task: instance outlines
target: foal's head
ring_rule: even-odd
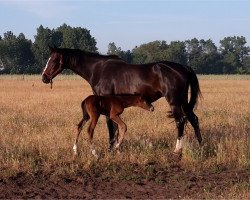
[[[147,102],[143,97],[139,96],[137,97],[136,106],[137,106],[152,112],[154,111],[154,108],[152,104]]]
[[[50,49],[50,56],[44,69],[42,75],[42,81],[47,84],[51,82],[54,77],[63,71],[64,67],[62,52],[58,49],[56,48],[49,47]]]

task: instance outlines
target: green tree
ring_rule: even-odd
[[[33,50],[35,58],[37,68],[37,72],[42,72],[40,71],[44,68],[49,57],[49,50],[48,45],[54,46],[52,45],[57,44],[59,43],[57,42],[61,40],[55,37],[54,38],[55,31],[48,28],[44,28],[41,24],[37,29],[37,35],[35,35],[35,40],[33,46]],[[56,38],[57,40],[54,39]]]
[[[195,38],[194,39],[186,41],[187,56],[188,60],[188,65],[190,65],[197,73],[206,74],[210,74],[217,73],[215,74],[221,73],[222,69],[220,66],[220,56],[219,54],[216,46],[211,39],[207,40],[199,40]]]
[[[245,56],[243,60],[243,65],[240,69],[239,67],[239,73],[244,74],[250,74],[250,56]]]
[[[62,41],[60,46],[64,48],[80,49],[92,52],[97,52],[96,42],[95,38],[91,36],[90,31],[84,28],[78,27],[72,27],[66,24],[63,24],[63,25],[57,28],[56,31],[60,33],[62,38],[61,39]]]
[[[241,36],[235,36],[231,37],[226,37],[222,40],[220,42],[220,51],[223,58],[222,57],[223,69],[223,73],[241,73],[242,71],[244,59],[248,54],[250,50],[248,46],[246,46],[246,42],[247,44],[245,37]]]
[[[121,51],[121,47],[117,47],[115,43],[114,42],[110,42],[108,45],[108,48],[107,55],[115,55],[120,56],[122,49]]]
[[[90,31],[86,29],[80,27],[72,28],[72,27],[65,24],[63,24],[63,25],[55,29],[44,28],[41,24],[37,29],[37,35],[35,36],[35,40],[33,46],[33,50],[35,57],[37,69],[37,72],[40,72],[44,67],[48,59],[49,55],[49,50],[48,45],[53,46],[65,48],[70,48],[86,50],[88,51],[95,52],[97,51],[96,44],[96,40],[90,35]]]
[[[220,56],[219,54],[216,46],[211,39],[207,40],[202,40],[204,39],[200,40],[201,52],[200,59],[200,63],[199,70],[200,68],[200,73],[207,74],[217,74],[222,72],[222,69],[220,63]]]
[[[108,55],[116,55],[121,58],[128,63],[132,63],[133,59],[133,56],[131,51],[129,50],[125,51],[121,50],[121,47],[117,47],[115,43],[114,42],[110,42],[108,46],[107,56]]]
[[[169,46],[167,48],[167,52],[165,49],[164,52],[166,52],[166,59],[167,60],[178,63],[185,65],[187,65],[187,56],[185,42],[176,41],[172,41]]]
[[[0,42],[0,57],[1,61],[4,66],[4,68],[3,72],[6,73],[18,74],[19,73],[29,73],[31,69],[34,65],[34,57],[32,51],[32,43],[31,41],[26,39],[23,33],[20,33],[18,37],[16,37],[11,31],[7,31],[9,32],[4,33],[4,37]]]
[[[187,39],[186,44],[187,56],[188,54],[187,59],[188,65],[192,67],[195,71],[199,73],[201,71],[200,66],[200,61],[202,50],[202,46],[201,48],[200,43],[198,39],[196,38],[192,38],[194,39],[188,40]]]
[[[131,63],[129,64],[133,63],[133,55],[131,51],[129,50],[125,51],[121,51],[121,54],[119,56],[128,63]]]
[[[132,50],[133,54],[133,62],[137,64],[141,64],[146,63],[155,62],[159,61],[166,60],[167,56],[168,45],[167,45],[166,41],[154,41],[146,44],[143,44],[138,47],[136,47]]]

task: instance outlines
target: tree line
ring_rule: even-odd
[[[117,55],[129,63],[140,64],[165,60],[176,62],[191,66],[198,74],[250,74],[250,55],[249,57],[250,48],[247,44],[246,38],[242,36],[229,36],[221,40],[218,48],[211,39],[207,40],[194,38],[190,40],[182,41],[173,41],[169,43],[163,40],[153,41],[136,47],[131,50],[124,51],[113,42],[109,42],[107,54],[112,54]],[[49,54],[48,45],[64,48],[73,48],[98,53],[97,44],[96,40],[86,28],[78,27],[72,27],[66,24],[64,24],[59,27],[54,29],[45,28],[41,24],[37,29],[34,42],[28,39],[21,32],[17,37],[10,30],[3,34],[3,37],[0,36],[0,73],[9,74],[35,74],[40,73],[46,64]]]
[[[250,55],[249,57],[250,47],[245,45],[247,44],[245,37],[241,36],[234,36],[232,37],[226,37],[220,41],[220,45],[219,48],[215,45],[211,39],[207,40],[199,40],[196,38],[190,40],[182,41],[172,41],[168,45],[166,41],[155,41],[140,45],[139,47],[135,47],[132,51],[123,51],[120,47],[116,47],[115,43],[109,43],[108,50],[107,54],[115,54],[119,56],[125,60],[130,63],[141,64],[165,60],[171,61],[191,66],[198,74],[250,74]]]
[[[65,48],[75,48],[93,52],[97,52],[96,42],[95,38],[91,36],[90,31],[84,28],[78,27],[73,27],[63,24],[63,25],[55,29],[44,28],[41,24],[37,29],[37,33],[34,42],[28,39],[27,40],[22,32],[17,37],[11,31],[7,31],[0,39],[0,61],[1,73],[12,74],[22,74],[26,73],[31,74],[41,73],[49,57],[49,50],[48,45],[60,47]]]

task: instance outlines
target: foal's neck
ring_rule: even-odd
[[[141,98],[138,96],[121,96],[119,97],[122,102],[124,108],[125,108],[133,106],[137,106],[138,98]]]

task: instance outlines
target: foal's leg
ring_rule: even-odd
[[[94,150],[93,139],[94,129],[95,129],[98,119],[100,115],[101,114],[93,113],[92,113],[90,117],[90,121],[91,119],[88,129],[89,140],[90,144],[91,152],[94,156],[98,158],[98,153],[97,155],[95,148]]]
[[[171,105],[171,109],[174,117],[175,118],[176,126],[178,130],[178,133],[176,145],[174,152],[177,153],[181,153],[182,151],[182,145],[183,141],[182,141],[183,139],[184,127],[186,120],[184,116],[184,114],[182,110],[181,106],[175,105]]]
[[[120,148],[118,147],[122,144],[124,137],[124,135],[127,130],[127,126],[126,125],[121,119],[118,115],[114,115],[116,116],[111,116],[111,118],[114,122],[118,124],[119,131],[118,140],[116,145],[115,148]]]
[[[77,146],[79,137],[82,130],[82,128],[86,123],[89,119],[89,116],[85,108],[83,108],[83,119],[79,122],[78,126],[77,131],[75,142],[73,148],[74,154],[76,157],[78,150],[77,152],[78,147]]]

